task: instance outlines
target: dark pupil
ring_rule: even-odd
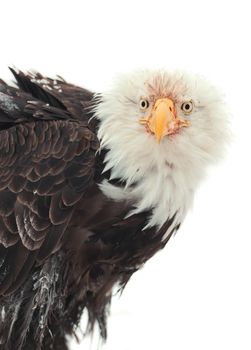
[[[141,103],[142,108],[145,108],[146,107],[146,103],[147,102],[143,101]]]
[[[190,109],[190,105],[188,104],[186,104],[185,107],[186,110],[189,110]]]

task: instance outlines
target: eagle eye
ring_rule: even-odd
[[[139,103],[140,107],[141,110],[144,111],[148,108],[149,108],[150,103],[149,102],[147,99],[143,98],[142,98]]]
[[[186,114],[190,114],[192,112],[193,108],[193,102],[191,101],[187,101],[183,103],[182,103],[181,107],[182,111]]]

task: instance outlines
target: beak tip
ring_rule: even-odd
[[[158,144],[160,143],[161,139],[161,135],[156,135],[156,139]]]

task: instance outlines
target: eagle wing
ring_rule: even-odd
[[[23,74],[13,71],[20,88],[11,87],[0,80],[0,295],[8,294],[16,290],[25,279],[35,262],[40,262],[47,258],[50,254],[60,249],[61,239],[66,230],[76,205],[93,182],[95,165],[95,154],[99,145],[95,134],[88,125],[89,118],[83,104],[90,106],[92,95],[85,90],[75,87],[80,99],[72,100],[68,95],[72,95],[75,86],[66,83],[62,80],[46,80],[40,75]],[[53,90],[52,85],[61,87]],[[70,88],[72,94],[67,94]]]

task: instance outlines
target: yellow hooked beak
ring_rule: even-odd
[[[146,126],[147,131],[151,132],[151,133],[155,134],[158,144],[163,136],[170,135],[177,133],[182,127],[186,127],[190,125],[190,121],[180,119],[176,116],[176,112],[174,104],[172,100],[168,98],[161,98],[156,101],[152,109],[152,112],[148,118],[141,118],[140,123]]]

